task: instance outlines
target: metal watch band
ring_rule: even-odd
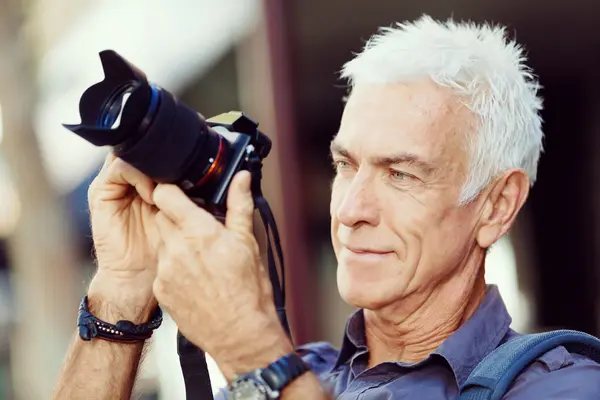
[[[125,343],[132,343],[144,341],[152,336],[154,330],[158,328],[162,322],[162,310],[158,306],[152,315],[149,323],[137,325],[130,321],[122,320],[113,325],[99,319],[89,312],[88,305],[88,297],[84,296],[80,304],[78,316],[78,321],[79,335],[82,340],[89,341],[94,338]]]

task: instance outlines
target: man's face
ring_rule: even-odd
[[[332,221],[331,230],[333,246],[338,262],[338,287],[345,301],[357,307],[376,309],[395,303],[416,291],[425,296],[446,279],[459,271],[475,244],[474,233],[478,215],[476,205],[459,206],[460,193],[468,172],[467,141],[473,130],[474,115],[447,90],[439,87],[427,79],[412,84],[356,85],[344,110],[339,133],[332,143],[332,156],[336,170],[330,209]]]

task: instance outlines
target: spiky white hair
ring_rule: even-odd
[[[460,202],[465,203],[471,200],[496,176],[503,171],[514,168],[523,169],[529,177],[531,185],[535,182],[539,157],[543,149],[542,121],[539,112],[542,108],[542,100],[537,94],[539,86],[530,68],[525,65],[526,58],[520,45],[506,38],[504,27],[449,20],[441,23],[426,15],[413,22],[398,23],[393,27],[381,28],[379,32],[368,40],[363,50],[343,66],[341,74],[353,86],[358,83],[390,83],[412,81],[428,77],[438,84],[455,90],[467,107],[478,116],[477,135],[469,135],[470,168],[468,177],[463,187]]]

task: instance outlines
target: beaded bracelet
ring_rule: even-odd
[[[79,309],[78,318],[79,335],[82,340],[89,341],[95,337],[106,340],[127,343],[132,343],[144,341],[151,337],[154,330],[158,328],[162,322],[162,310],[158,306],[152,315],[149,323],[137,325],[130,321],[122,320],[113,325],[99,319],[89,312],[88,307],[88,299],[86,294],[82,299]]]

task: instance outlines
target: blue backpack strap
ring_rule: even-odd
[[[500,346],[483,359],[471,373],[460,390],[458,400],[500,400],[516,377],[529,365],[548,351],[563,345],[569,352],[583,355],[592,359],[600,364],[600,339],[582,332],[567,330],[559,330],[537,334],[520,336]]]

